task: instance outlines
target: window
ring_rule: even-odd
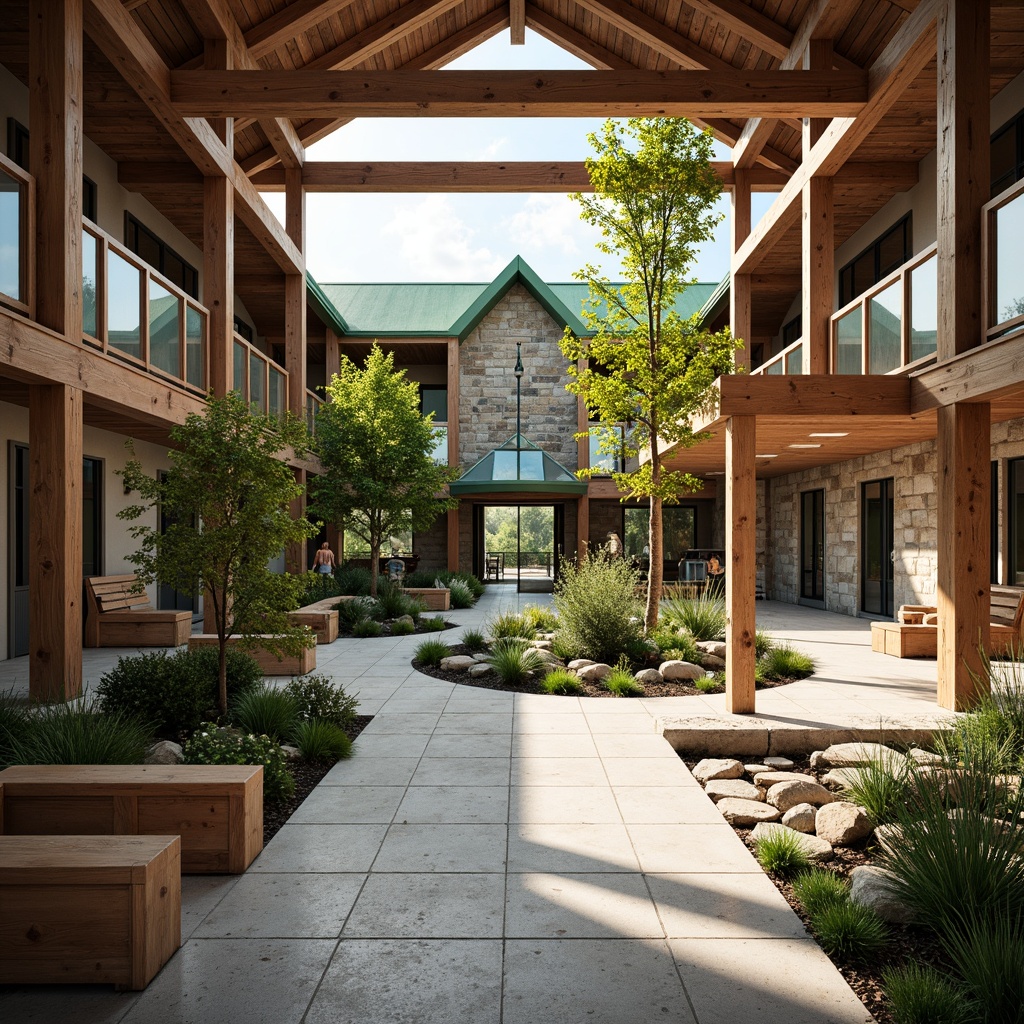
[[[782,327],[782,342],[783,348],[787,347],[800,339],[802,335],[802,315],[797,315]]]
[[[194,298],[198,298],[198,272],[172,249],[130,214],[125,212],[125,243],[128,249],[142,259],[187,294]]]
[[[696,542],[696,506],[664,506],[662,511],[663,517],[662,529],[663,543],[663,557],[666,562],[674,563],[685,557],[688,551],[694,550]]]
[[[246,341],[252,343],[254,339],[254,333],[252,327],[238,316],[234,316],[233,327],[234,332]]]
[[[29,129],[13,118],[8,117],[7,156],[23,170],[29,171]],[[82,216],[94,222],[97,220],[98,198],[98,190],[95,182],[83,175],[82,204]]]
[[[1024,459],[1015,459],[1008,462],[1008,492],[1007,509],[1009,532],[1009,571],[1007,581],[1010,585],[1024,585]]]
[[[908,261],[912,257],[911,214],[907,215],[883,234],[871,245],[839,271],[839,304],[841,308]]]
[[[990,584],[999,584],[999,546],[999,464],[998,460],[993,460],[990,465],[991,478],[990,483],[991,490],[990,497]]]
[[[627,507],[623,509],[623,532],[624,554],[626,558],[639,558],[648,544],[649,534],[649,508],[642,507]]]
[[[801,597],[809,600],[824,601],[823,579],[824,573],[824,534],[825,530],[824,489],[817,489],[801,493],[801,528],[800,551],[801,573]]]
[[[446,386],[420,384],[420,412],[424,416],[434,413],[434,424],[447,423],[449,418],[448,407],[448,392]]]
[[[98,219],[98,191],[96,183],[83,175],[82,210],[83,217],[95,223]]]
[[[85,457],[83,463],[83,531],[82,536],[83,576],[103,575],[103,526],[102,505],[103,463],[100,459]]]
[[[991,196],[997,195],[1024,177],[1024,110],[994,133],[991,138]]]

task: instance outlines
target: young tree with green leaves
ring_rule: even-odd
[[[324,470],[312,484],[315,514],[362,538],[370,547],[371,595],[376,596],[378,562],[384,539],[407,531],[427,529],[439,515],[458,506],[457,500],[446,496],[443,489],[460,474],[457,469],[435,463],[433,456],[437,433],[432,424],[432,416],[421,415],[418,384],[405,380],[405,371],[395,371],[393,353],[386,354],[374,343],[364,369],[343,356],[340,371],[327,386],[327,399],[318,412],[315,445]]]
[[[727,329],[714,334],[702,328],[696,316],[685,319],[674,309],[699,246],[710,239],[722,217],[713,211],[722,186],[710,165],[712,136],[698,131],[684,118],[631,119],[624,121],[606,120],[601,133],[588,136],[596,154],[585,161],[595,194],[572,196],[582,206],[581,219],[602,229],[598,251],[619,258],[627,283],[616,287],[592,264],[575,274],[589,285],[590,297],[582,314],[592,336],[578,339],[567,330],[561,349],[569,361],[570,391],[582,397],[601,424],[601,450],[627,459],[645,456],[636,470],[611,474],[626,498],[650,498],[649,541],[651,563],[645,621],[648,632],[656,627],[663,582],[662,506],[700,487],[700,481],[688,473],[664,467],[664,445],[691,446],[702,438],[691,431],[689,417],[708,408],[713,400],[710,386],[719,375],[733,371],[736,342]],[[577,370],[579,359],[587,359],[586,369]]]
[[[130,558],[143,584],[157,580],[185,593],[201,592],[212,608],[219,649],[218,697],[221,714],[227,712],[226,652],[229,638],[271,633],[276,639],[266,644],[281,653],[296,654],[308,640],[308,631],[290,626],[286,612],[294,607],[306,581],[300,576],[269,571],[268,564],[288,544],[302,542],[315,531],[307,519],[292,520],[288,504],[304,490],[281,455],[289,449],[301,456],[308,442],[304,424],[290,418],[283,423],[252,411],[250,405],[234,392],[222,398],[211,398],[203,415],[189,414],[184,424],[172,429],[171,469],[161,476],[149,477],[133,454],[122,474],[125,486],[138,494],[140,501],[118,512],[118,518],[134,522],[147,515],[149,525],[137,522],[129,530],[140,546]],[[169,523],[162,532],[155,523],[161,512]]]

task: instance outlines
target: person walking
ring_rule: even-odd
[[[608,539],[606,547],[606,551],[609,558],[614,560],[622,557],[624,549],[622,542],[617,533],[613,531],[608,533]]]
[[[313,571],[327,575],[332,575],[335,567],[335,556],[333,552],[330,548],[329,543],[325,541],[315,553],[313,565]]]

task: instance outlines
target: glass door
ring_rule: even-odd
[[[893,612],[893,574],[894,558],[893,535],[893,478],[862,483],[861,522],[862,537],[861,548],[861,573],[862,577],[861,608],[866,613],[892,618]]]
[[[816,601],[824,601],[824,589],[823,585],[824,571],[824,489],[811,490],[801,494],[801,526],[800,547],[801,569],[801,598]]]

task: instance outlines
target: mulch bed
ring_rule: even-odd
[[[363,638],[357,637],[352,633],[351,629],[343,625],[339,626],[339,637],[358,639],[378,639],[392,636],[391,621],[381,622],[382,632],[376,636]],[[401,636],[440,633],[457,627],[457,623],[446,620],[442,630],[427,627],[417,623],[412,633],[401,633],[397,635]],[[435,616],[425,616],[431,619]]]
[[[288,766],[295,780],[296,786],[294,796],[289,800],[275,805],[264,805],[264,846],[275,835],[319,783],[334,766],[334,762],[309,762],[299,761]],[[372,720],[372,716],[356,716],[354,725],[346,731],[350,739],[354,740]]]
[[[422,665],[413,659],[412,665],[417,671],[432,677],[459,684],[493,690],[524,693],[544,693],[535,680],[522,685],[506,685],[494,674],[474,678],[469,676],[465,672],[447,671]],[[644,697],[691,696],[726,693],[725,685],[721,685],[702,691],[684,681],[666,681],[659,684],[642,684]],[[579,696],[613,698],[617,696],[597,683],[581,681],[582,690]],[[451,648],[451,655],[471,655],[475,652],[461,644],[453,644]],[[756,684],[758,690],[785,685],[795,680],[786,680]]]

